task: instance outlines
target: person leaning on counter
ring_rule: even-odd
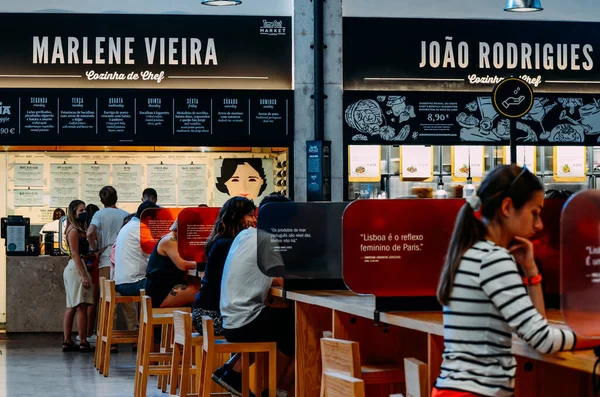
[[[599,345],[600,341],[576,336],[574,332],[550,326],[545,317],[545,308],[541,286],[542,278],[534,260],[533,246],[529,239],[544,227],[540,217],[544,202],[544,190],[537,177],[526,169],[513,165],[504,165],[496,168],[484,179],[475,196],[468,198],[458,215],[440,278],[437,295],[443,307],[444,337],[445,347],[440,375],[435,382],[432,397],[513,396],[517,364],[511,349],[513,332],[539,352],[546,354],[567,350],[589,348]]]

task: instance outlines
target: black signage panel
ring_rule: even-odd
[[[600,80],[600,27],[599,23],[546,21],[526,21],[450,19],[368,18],[345,17],[343,21],[344,49],[344,90],[372,89],[375,84],[421,84],[445,82],[459,85],[484,84],[496,85],[502,78],[513,76],[522,78],[536,89],[540,84],[573,83]]]
[[[258,265],[264,273],[269,275],[276,263],[285,267],[285,274],[277,274],[287,279],[308,279],[312,281],[322,279],[342,280],[342,215],[348,203],[270,203],[260,208],[258,219]]]
[[[28,142],[39,142],[50,138],[57,135],[57,116],[58,98],[55,96],[42,95],[33,95],[21,97],[19,100],[21,105],[20,110],[21,124],[19,138]],[[9,138],[15,135],[8,135]]]
[[[519,118],[524,116],[532,109],[534,96],[533,91],[529,85],[524,81],[518,78],[507,78],[499,83],[494,89],[492,93],[492,99],[493,105],[496,111],[503,116],[510,118]]]
[[[134,140],[135,126],[135,98],[118,92],[113,92],[98,96],[98,126],[97,135],[103,137],[101,139],[116,142],[130,142]]]
[[[40,13],[0,13],[0,86],[47,88],[126,88],[285,89],[292,89],[292,17],[251,16],[112,14]]]
[[[59,113],[58,122],[58,133],[64,137],[75,138],[81,134],[88,135],[96,133],[97,129],[96,118],[96,98],[92,96],[59,96],[58,109]]]
[[[138,96],[136,99],[136,130],[140,130],[145,132],[149,135],[157,136],[170,134],[174,134],[173,115],[173,100],[171,97],[158,95],[151,95],[147,96]]]
[[[174,106],[174,120],[175,124],[174,131],[175,135],[210,135],[212,132],[212,98],[201,97],[197,96],[188,96],[180,98],[176,98]]]
[[[191,146],[288,146],[293,142],[293,92],[285,90],[239,90],[225,91],[203,90],[144,90],[28,89],[4,89],[0,95],[0,144],[13,145],[138,145]]]

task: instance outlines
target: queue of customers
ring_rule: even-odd
[[[207,315],[214,320],[215,334],[225,336],[227,340],[238,342],[277,342],[279,375],[277,396],[285,396],[293,386],[294,324],[293,308],[276,309],[266,306],[267,296],[272,285],[281,285],[281,280],[262,274],[257,262],[256,205],[245,197],[233,197],[223,204],[205,246],[206,261],[202,270],[198,263],[182,259],[177,250],[177,220],[171,227],[169,233],[161,238],[150,255],[143,253],[140,243],[140,218],[143,211],[149,208],[158,208],[155,189],[145,189],[142,202],[134,215],[117,208],[118,195],[114,187],[106,186],[98,193],[104,209],[86,208],[85,203],[77,199],[69,204],[65,234],[72,256],[64,272],[67,307],[64,318],[64,334],[63,351],[91,352],[95,341],[94,330],[99,278],[114,279],[116,292],[125,296],[137,296],[143,288],[152,301],[153,307],[174,307],[193,306],[193,325],[202,334],[201,317]],[[239,354],[234,356],[213,374],[213,380],[233,394],[242,396]],[[128,330],[135,330],[137,317],[135,303],[120,305]],[[264,198],[261,203],[289,201],[285,196],[274,193]],[[75,315],[77,316],[79,346],[72,340],[71,333]],[[188,276],[188,271],[197,269],[205,271],[202,279]],[[111,346],[111,352],[118,352],[118,346]]]

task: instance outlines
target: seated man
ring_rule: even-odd
[[[275,309],[265,305],[271,286],[279,281],[264,274],[259,267],[257,259],[257,250],[269,250],[268,235],[258,232],[256,228],[251,227],[240,232],[233,242],[224,266],[221,288],[220,308],[223,319],[223,331],[227,340],[233,342],[277,342],[278,384],[277,397],[287,396],[287,392],[293,387],[293,361],[295,345],[295,321],[293,308],[283,309]],[[220,368],[212,378],[228,391],[241,396],[241,374],[233,370],[240,366]],[[268,203],[289,201],[288,197],[278,194],[271,194],[263,199],[259,208]],[[269,269],[262,269],[270,275],[283,274],[282,262],[274,260]]]

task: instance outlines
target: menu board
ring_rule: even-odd
[[[43,164],[19,163],[14,164],[14,186],[42,187],[44,186],[44,181],[43,170],[44,168]]]
[[[41,207],[44,205],[43,200],[43,189],[14,189],[14,207]]]
[[[452,181],[466,181],[469,174],[469,167],[471,176],[474,180],[483,178],[484,168],[484,146],[453,146],[451,151],[452,157]]]
[[[197,165],[191,164],[189,165],[178,165],[178,182],[177,186],[178,192],[178,206],[197,205],[207,203],[207,192],[206,164],[199,164]]]
[[[50,164],[50,207],[67,207],[71,201],[79,198],[79,164]]]
[[[585,182],[586,178],[586,147],[554,147],[554,180],[562,182]]]
[[[61,96],[58,100],[58,133],[65,138],[76,139],[77,135],[84,134],[89,135],[97,132],[96,116],[97,98],[90,96]]]
[[[357,145],[352,145],[348,147],[349,155],[349,182],[378,182],[381,178],[380,166],[381,158],[381,149],[379,145],[356,146]]]
[[[186,208],[181,211],[178,216],[178,220],[177,243],[178,251],[182,259],[202,263],[206,261],[205,248],[205,243],[211,233],[214,224],[217,218],[220,208],[211,208],[205,207],[203,208]]]
[[[517,146],[517,153],[516,164],[522,167],[525,165],[531,172],[535,173],[537,164],[537,157],[536,148],[532,146]],[[509,147],[503,147],[504,163],[506,164],[511,164],[511,155]]]
[[[433,171],[433,147],[429,146],[400,146],[400,175],[401,179],[428,179],[432,177]]]
[[[75,89],[4,89],[0,97],[0,135],[3,141],[11,145],[157,145],[230,146],[233,141],[239,146],[288,146],[293,140],[292,127],[293,91],[253,90],[141,90]]]
[[[585,182],[585,172],[586,166],[585,157],[586,159],[585,152],[586,148],[581,146],[566,147],[554,146],[554,180],[558,182]]]
[[[146,168],[147,174],[147,185],[156,189],[158,196],[160,199],[161,204],[177,204],[176,196],[177,188],[176,169],[175,165],[152,164],[148,164]]]
[[[110,185],[110,164],[82,164],[82,184],[81,182],[82,190],[82,199],[86,204],[95,203],[93,204],[100,203],[99,196],[100,190],[105,186]],[[118,191],[119,197],[120,199],[120,194]]]
[[[113,164],[113,187],[117,190],[118,196],[120,202],[140,202],[142,195],[142,165],[138,164],[127,164],[123,165],[117,164]]]

